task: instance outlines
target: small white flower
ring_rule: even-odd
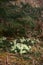
[[[0,40],[6,40],[6,37],[2,37],[1,39],[0,37]]]
[[[31,43],[34,44],[36,42],[32,40]]]
[[[21,49],[20,54],[22,54],[26,53],[26,50],[22,50]]]
[[[22,42],[26,41],[25,40],[24,36],[22,39],[19,40]]]
[[[17,50],[15,50],[15,53],[17,53]]]
[[[14,51],[15,50],[14,47],[13,45],[11,51]]]
[[[23,45],[24,49],[28,50],[29,49],[27,45],[23,44],[25,45]]]
[[[29,46],[29,49],[31,49],[31,46]]]
[[[21,44],[19,43],[17,43],[16,46],[18,49],[21,49]]]
[[[25,40],[29,41],[32,39],[28,38]]]
[[[16,41],[16,39],[12,41],[15,45],[17,40]]]
[[[12,42],[9,43],[12,44]]]

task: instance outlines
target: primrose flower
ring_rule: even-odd
[[[1,38],[4,40],[6,40],[6,37]]]
[[[12,41],[15,45],[16,43],[16,39]]]
[[[20,54],[23,54],[27,52],[26,50],[22,50],[21,49]]]
[[[29,51],[31,48],[31,46],[29,46]]]
[[[27,42],[31,40],[30,38],[25,39],[27,40]]]
[[[12,44],[12,42],[9,43]]]
[[[25,40],[24,36],[22,39],[19,40],[22,42],[26,41]]]
[[[6,40],[6,37],[2,37],[1,39],[0,37],[0,40]]]
[[[36,42],[32,40],[31,43],[34,44]]]
[[[19,43],[17,43],[16,46],[18,49],[21,49],[21,44]]]
[[[13,47],[12,45],[11,51],[14,51],[15,49],[14,45]]]

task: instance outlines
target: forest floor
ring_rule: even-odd
[[[33,46],[32,45],[32,49],[29,53],[21,55],[17,53],[16,54],[5,52],[0,52],[0,65],[43,65],[43,41],[41,41],[41,42]]]

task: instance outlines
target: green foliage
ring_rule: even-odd
[[[0,17],[3,18],[6,16],[5,9],[4,8],[0,8]]]
[[[13,42],[12,45],[8,40],[4,40],[0,38],[0,49],[2,49],[4,51],[10,52],[11,46],[13,46]]]
[[[7,0],[0,0],[0,2],[5,2],[9,0]]]
[[[25,33],[26,31],[27,24],[30,28],[32,32],[32,30],[35,28],[36,25],[35,20],[38,20],[41,17],[41,9],[40,8],[34,8],[28,4],[21,3],[21,5],[22,7],[20,7],[16,5],[12,5],[10,4],[10,6],[9,5],[5,7],[5,5],[3,6],[1,2],[1,7],[0,7],[0,18],[2,18],[4,22],[5,21],[7,24],[4,23],[5,25],[3,25],[3,27],[4,29],[8,29],[6,31],[4,30],[5,31],[5,33],[7,32],[8,33],[8,37],[10,35],[12,36],[13,33],[20,33],[15,35],[20,35],[21,37],[22,35],[25,36],[27,34]],[[17,30],[19,30],[18,32]],[[5,2],[4,2],[5,3]],[[8,25],[7,25],[8,24]],[[6,35],[7,35],[7,34]]]

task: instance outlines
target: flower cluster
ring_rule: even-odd
[[[10,51],[13,52],[23,54],[29,52],[32,48],[32,46],[38,42],[39,43],[40,42],[39,39],[27,38],[23,38],[25,37],[16,39],[9,41],[11,40],[8,41],[6,37],[2,37],[1,39],[0,37],[0,47],[3,48],[1,47],[6,48],[7,47],[6,51],[7,50],[10,50],[8,49],[10,45],[10,48],[11,46]]]
[[[23,38],[13,40],[10,42],[11,44],[14,43],[14,47],[13,45],[11,51],[14,51],[15,53],[20,52],[18,53],[23,54],[29,52],[31,50],[32,46],[33,45],[38,42],[41,42],[37,39],[26,38],[26,40],[23,36]]]

